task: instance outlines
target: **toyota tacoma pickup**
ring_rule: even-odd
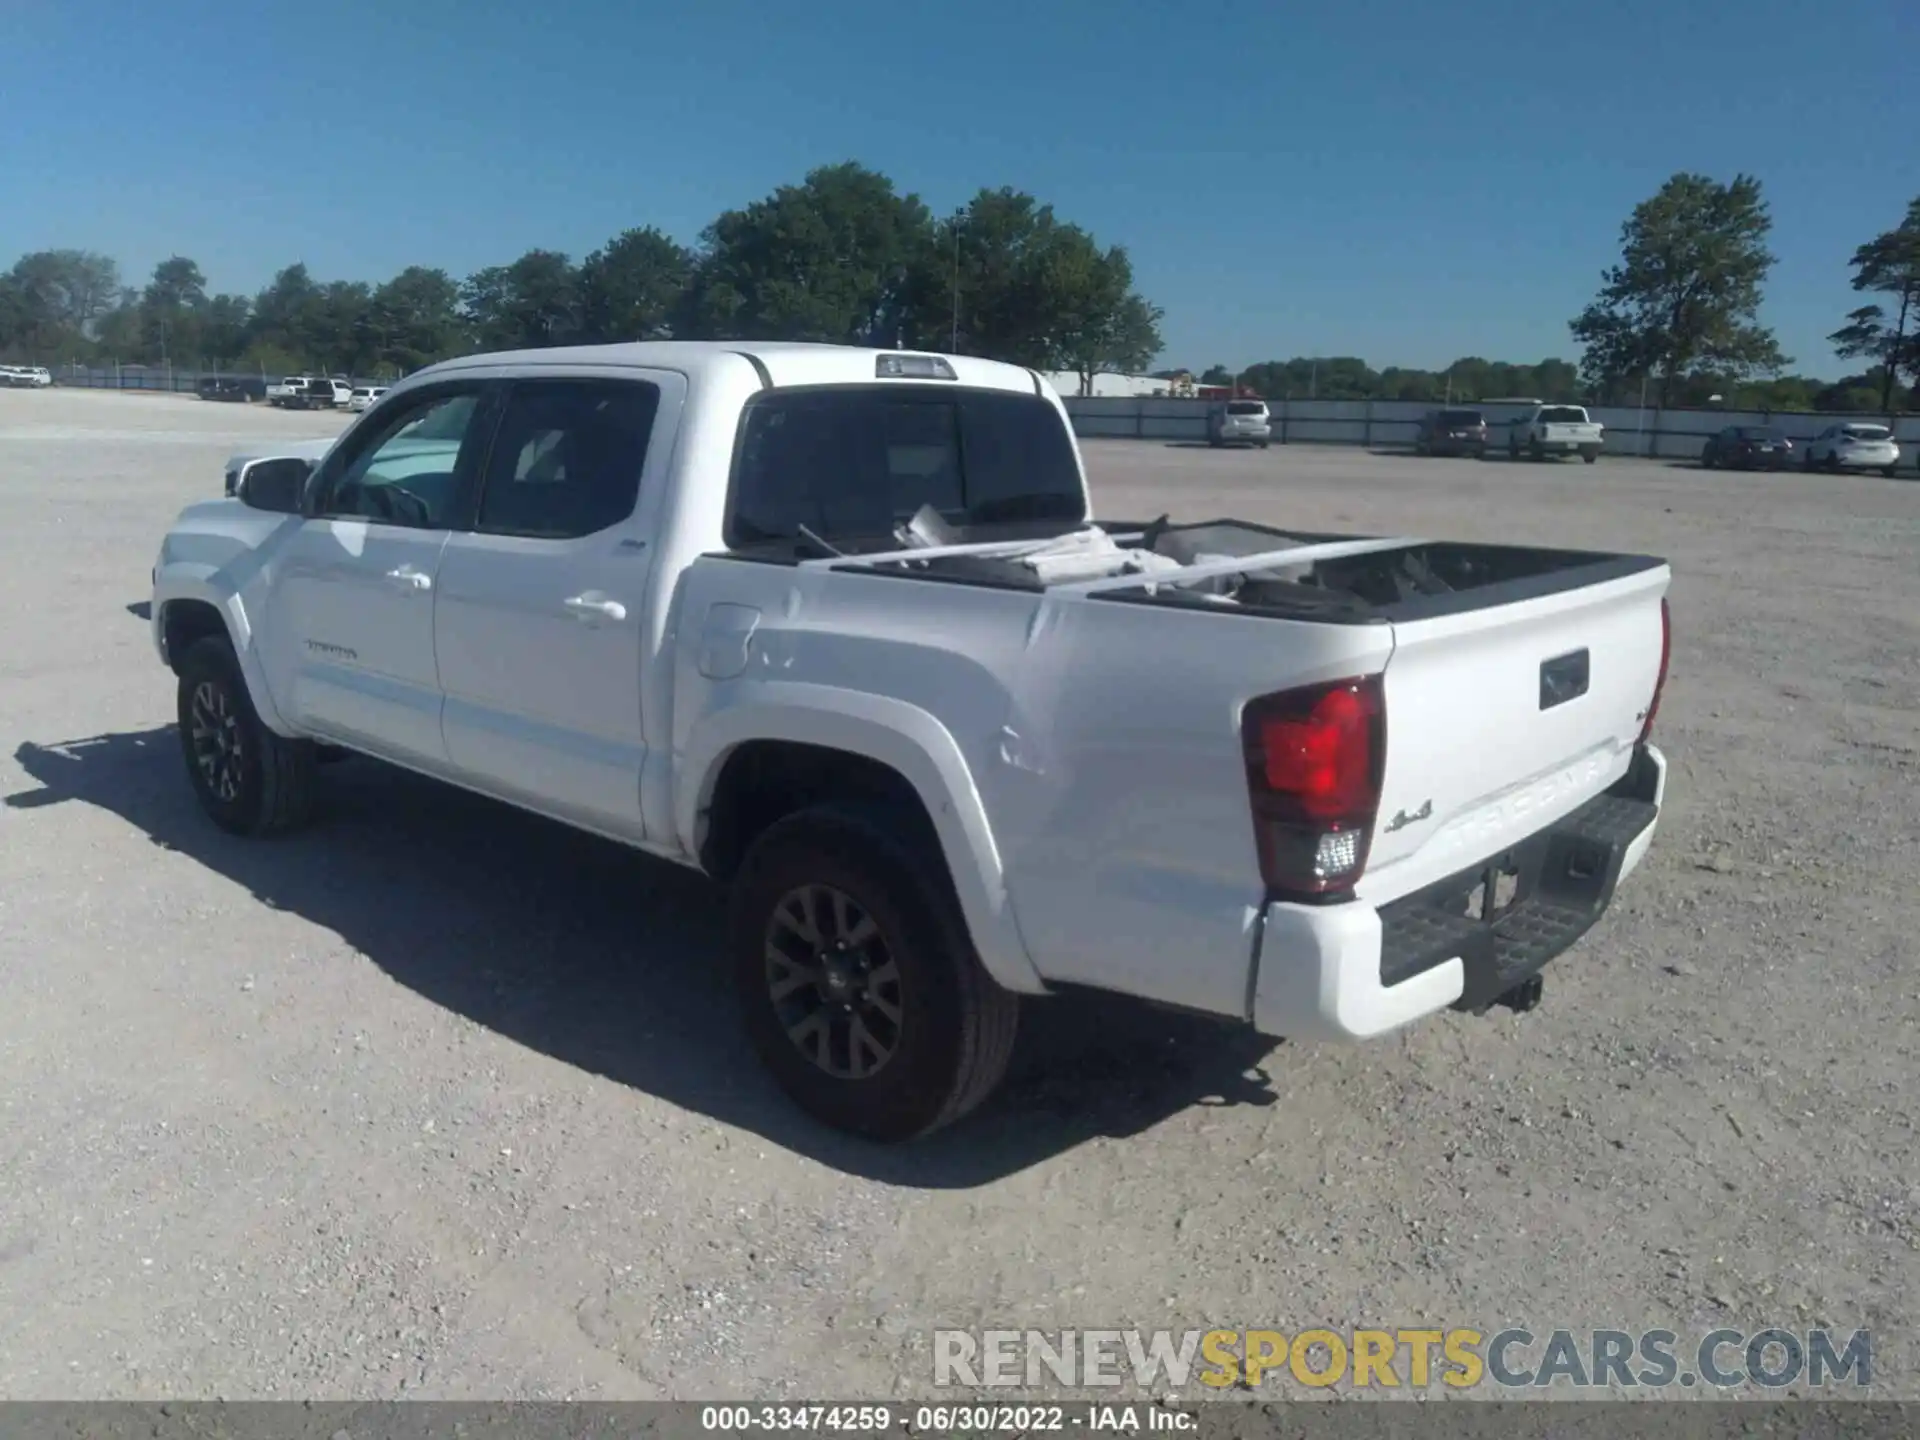
[[[1517,418],[1509,431],[1509,458],[1518,459],[1523,453],[1534,460],[1573,454],[1590,464],[1597,460],[1603,445],[1603,426],[1591,419],[1584,407],[1573,405],[1542,405]]]
[[[1371,1038],[1441,1010],[1530,1009],[1545,965],[1591,928],[1652,840],[1668,767],[1650,738],[1667,666],[1667,564],[1648,557],[1401,537],[1341,537],[1235,521],[1097,520],[1063,404],[1036,372],[980,359],[811,345],[666,342],[471,356],[414,373],[327,447],[250,464],[232,497],[189,506],[163,540],[152,577],[152,636],[176,683],[184,772],[211,821],[242,836],[288,830],[311,813],[322,751],[373,756],[703,871],[730,887],[727,955],[746,1031],[780,1086],[817,1119],[877,1140],[905,1140],[953,1120],[988,1095],[1007,1064],[1023,999],[1095,986],[1301,1040]]]

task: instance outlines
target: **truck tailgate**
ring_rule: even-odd
[[[1626,771],[1655,691],[1665,642],[1663,603],[1671,572],[1660,565],[1599,583],[1511,603],[1393,622],[1394,644],[1384,675],[1386,756],[1379,810],[1360,896],[1381,904],[1501,852],[1603,791]]]
[[[1602,427],[1596,423],[1553,422],[1540,425],[1541,438],[1545,443],[1566,444],[1587,444],[1600,443],[1602,436]]]

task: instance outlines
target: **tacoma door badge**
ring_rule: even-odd
[[[1432,814],[1432,804],[1430,799],[1423,801],[1417,810],[1410,813],[1404,809],[1399,811],[1384,828],[1384,833],[1392,833],[1415,823],[1429,819]]]

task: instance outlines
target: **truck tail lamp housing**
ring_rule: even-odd
[[[1263,881],[1272,892],[1306,898],[1347,890],[1363,875],[1380,796],[1385,756],[1385,704],[1380,675],[1279,692],[1249,701],[1242,714],[1242,733],[1258,857]]]
[[[1640,745],[1648,743],[1659,707],[1669,670],[1671,649],[1671,627],[1669,601],[1664,596],[1661,601],[1661,647],[1659,664],[1654,689],[1646,711],[1639,739]]]

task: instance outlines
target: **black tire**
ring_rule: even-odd
[[[1885,478],[1891,479],[1896,478],[1897,470],[1897,465],[1889,465],[1882,467],[1882,473]]]
[[[1259,441],[1259,448],[1263,450],[1263,451],[1269,448],[1270,444],[1269,440],[1264,439]]]
[[[295,829],[310,817],[315,785],[315,752],[311,743],[279,737],[260,721],[230,643],[225,638],[211,637],[196,641],[179,661],[177,704],[178,729],[188,775],[203,809],[220,828],[237,835],[263,836]]]
[[[908,817],[838,806],[807,809],[774,823],[753,843],[734,881],[730,909],[730,945],[736,990],[748,1036],[773,1077],[802,1110],[833,1128],[881,1142],[900,1142],[928,1134],[973,1110],[1004,1077],[1017,1031],[1019,999],[989,978],[973,951],[939,859],[911,840]],[[871,938],[834,945],[829,929],[845,937],[867,930]],[[804,905],[812,903],[811,936],[806,930]],[[853,1039],[856,1022],[872,1047]]]
[[[1536,439],[1529,444],[1529,457],[1532,461],[1539,462],[1544,460],[1545,452],[1540,442]]]
[[[1717,467],[1717,458],[1715,453],[1710,447],[1703,450],[1700,460],[1701,468],[1710,470]]]
[[[1583,463],[1590,465],[1597,463],[1598,455],[1593,453],[1583,453],[1582,456]]]

